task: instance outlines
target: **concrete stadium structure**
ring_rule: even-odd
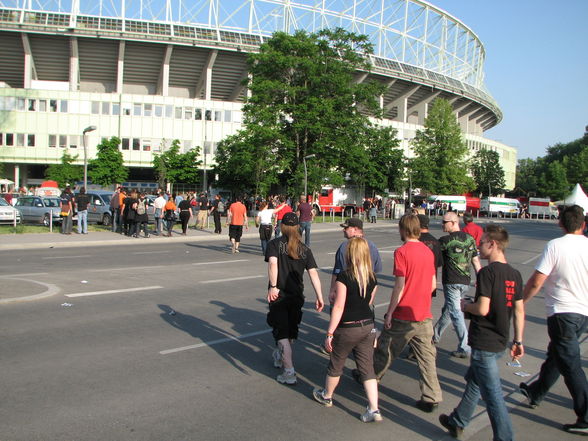
[[[65,148],[83,163],[83,129],[95,125],[97,129],[86,134],[88,158],[95,157],[95,147],[103,137],[119,136],[125,163],[133,170],[131,180],[152,179],[150,169],[153,153],[166,148],[173,139],[179,139],[184,150],[200,145],[205,168],[210,169],[218,142],[241,128],[243,99],[248,95],[242,81],[247,78],[246,57],[275,31],[315,30],[337,27],[368,35],[375,48],[371,72],[356,72],[356,82],[374,80],[386,85],[387,92],[379,98],[386,117],[379,123],[396,127],[406,154],[410,156],[410,140],[423,125],[429,104],[438,96],[450,100],[472,154],[483,147],[498,151],[506,174],[507,188],[514,188],[516,149],[484,137],[483,132],[499,123],[503,115],[484,85],[484,48],[476,34],[461,21],[431,4],[420,0],[313,0],[197,0],[190,5],[180,0],[62,1],[0,0],[0,158],[7,176],[24,186],[39,183],[45,165],[59,162]]]

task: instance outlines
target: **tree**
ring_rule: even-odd
[[[462,134],[449,101],[442,99],[436,99],[431,106],[423,130],[418,130],[412,142],[415,156],[409,162],[413,186],[432,194],[461,194],[472,189],[474,185],[473,180],[468,176],[467,147],[462,138]]]
[[[553,198],[557,200],[565,197],[570,190],[570,185],[566,176],[566,171],[563,165],[558,161],[553,161],[547,165],[546,169],[540,176],[538,186],[539,193],[544,196]]]
[[[520,159],[517,165],[515,186],[519,188],[529,195],[536,195],[538,191],[537,185],[539,173],[540,165],[538,161],[533,159],[528,158],[526,159]]]
[[[102,186],[108,186],[126,181],[128,177],[128,170],[124,165],[123,154],[119,151],[120,139],[116,137],[111,137],[110,140],[104,139],[97,147],[98,152],[95,159],[91,159],[88,163],[88,176],[92,183]]]
[[[70,184],[83,178],[83,167],[74,165],[73,162],[78,159],[78,155],[74,156],[70,155],[67,151],[64,151],[61,160],[61,164],[53,164],[48,166],[45,172],[45,176],[47,179],[56,181],[60,187],[64,187],[66,184]]]
[[[471,170],[476,186],[476,191],[482,194],[486,194],[490,196],[501,194],[505,186],[505,175],[504,170],[500,164],[499,160],[499,156],[497,152],[492,150],[482,149],[477,152],[471,163]]]
[[[163,188],[166,182],[171,183],[198,184],[200,177],[200,166],[203,162],[198,159],[200,155],[200,148],[196,147],[184,153],[180,153],[180,141],[175,138],[169,148],[160,154],[154,154],[152,164],[159,178],[160,184]]]
[[[316,190],[326,183],[342,185],[347,174],[356,183],[367,182],[364,175],[357,174],[358,164],[369,165],[369,140],[387,137],[386,131],[381,137],[375,134],[380,128],[373,126],[367,115],[379,116],[379,104],[377,98],[383,91],[383,86],[370,82],[359,83],[353,80],[356,70],[369,71],[368,55],[372,53],[372,46],[366,37],[336,29],[312,34],[301,31],[291,35],[279,31],[261,46],[259,52],[249,56],[250,80],[248,84],[251,96],[244,105],[244,129],[238,134],[223,141],[217,150],[216,162],[221,181],[235,189],[261,191],[276,183],[292,194],[302,192],[304,177],[303,159],[311,154],[316,156],[307,161],[309,191]],[[396,142],[388,147],[395,148]]]

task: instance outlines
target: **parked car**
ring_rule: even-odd
[[[5,199],[0,197],[0,224],[13,224],[15,215],[16,213],[16,221],[19,225],[21,222],[21,216],[20,212],[9,204]]]
[[[0,197],[4,198],[6,201],[10,203],[10,205],[14,206],[18,198],[21,196],[20,193],[2,193],[4,194],[0,194]]]
[[[29,196],[20,196],[16,202],[15,207],[20,213],[23,222],[28,222],[41,223],[46,226],[49,226],[52,218],[54,223],[60,223],[62,219],[61,218],[60,199],[53,197]]]
[[[112,225],[112,214],[110,210],[110,201],[114,192],[112,191],[95,190],[86,192],[90,199],[90,203],[88,207],[88,223],[99,223],[108,226]],[[74,197],[79,193],[75,192]]]

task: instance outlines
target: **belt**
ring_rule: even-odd
[[[344,328],[361,327],[375,323],[373,319],[365,319],[363,320],[355,321],[351,322],[341,323],[338,326],[338,328]]]
[[[192,210],[187,209],[183,209],[179,211],[184,212],[188,212]]]

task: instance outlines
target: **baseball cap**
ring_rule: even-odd
[[[425,215],[421,214],[419,214],[418,217],[421,229],[425,228],[429,228],[429,217]]]
[[[287,212],[283,217],[281,222],[283,225],[294,226],[299,225],[299,220],[295,213],[291,212]]]
[[[344,223],[340,224],[340,226],[344,228],[353,227],[361,229],[363,229],[363,222],[361,219],[357,218],[347,218]]]

